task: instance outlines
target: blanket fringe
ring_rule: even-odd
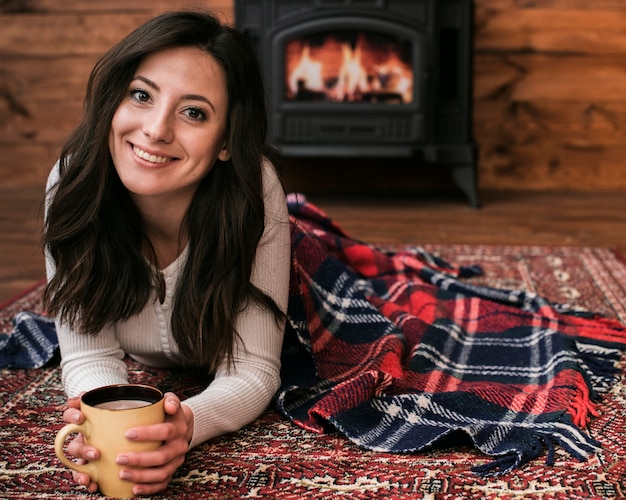
[[[546,465],[553,466],[555,459],[555,450],[557,446],[561,447],[575,458],[581,462],[587,460],[589,456],[601,450],[599,442],[583,434],[572,426],[568,430],[563,423],[559,432],[549,431],[533,435],[533,443],[523,448],[518,448],[482,465],[472,467],[472,471],[481,476],[487,477],[492,476],[500,476],[510,472],[529,462],[538,458],[547,450]]]

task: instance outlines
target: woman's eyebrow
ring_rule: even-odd
[[[184,100],[192,100],[201,101],[205,103],[210,106],[215,113],[215,108],[211,101],[206,97],[202,95],[196,94],[187,94],[182,96]],[[157,91],[160,91],[160,87],[156,83],[149,79],[145,77],[141,76],[136,76],[135,79],[143,82],[150,87]]]
[[[135,76],[134,78],[135,80],[139,80],[143,82],[152,88],[160,92],[160,88],[156,83],[149,79],[145,77],[141,76]]]
[[[186,100],[195,100],[204,102],[211,107],[215,113],[215,109],[212,103],[209,99],[202,95],[194,94],[187,94],[182,97]]]

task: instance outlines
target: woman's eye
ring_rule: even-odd
[[[133,99],[140,102],[146,102],[150,101],[150,97],[149,93],[144,90],[140,89],[133,89],[135,90],[131,90],[130,94]]]
[[[200,121],[204,121],[206,118],[206,113],[200,109],[198,108],[190,107],[192,108],[187,108],[185,111],[186,115],[193,120]]]

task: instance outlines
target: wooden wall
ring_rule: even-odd
[[[626,0],[476,0],[475,109],[474,116],[475,132],[480,148],[480,186],[496,188],[560,189],[583,190],[626,190]]]
[[[578,190],[626,190],[626,0],[476,0],[475,78],[474,129],[480,150],[479,183],[481,189]],[[213,9],[229,22],[233,20],[233,0],[0,0],[0,186],[42,184],[59,150],[59,146],[80,116],[84,89],[90,68],[103,51],[137,25],[161,10],[199,5]]]

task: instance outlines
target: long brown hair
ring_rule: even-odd
[[[184,363],[189,366],[215,369],[225,356],[231,361],[237,333],[234,324],[238,314],[252,300],[271,310],[279,322],[285,315],[270,297],[249,282],[258,243],[264,230],[264,212],[262,170],[263,158],[277,159],[275,153],[266,143],[267,118],[261,73],[251,47],[244,36],[207,13],[195,11],[164,13],[142,25],[109,50],[96,64],[88,81],[83,118],[63,147],[60,158],[61,175],[55,194],[48,207],[43,242],[57,269],[44,291],[46,310],[81,333],[96,334],[107,325],[126,320],[144,309],[155,285],[154,272],[140,250],[146,239],[139,213],[116,173],[108,147],[108,135],[113,116],[140,62],[149,54],[172,47],[191,46],[205,50],[222,65],[226,75],[229,106],[227,136],[232,158],[225,163],[219,160],[200,184],[185,217],[189,251],[174,300],[171,327]]]

